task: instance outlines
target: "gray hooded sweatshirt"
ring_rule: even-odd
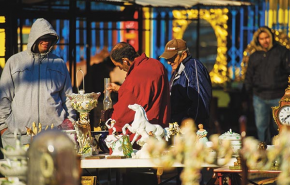
[[[72,93],[71,80],[66,66],[63,60],[50,52],[53,47],[58,41],[58,36],[51,24],[44,19],[40,18],[35,21],[31,28],[27,46],[27,50],[18,53],[9,58],[5,66],[0,79],[0,130],[8,126],[8,132],[13,133],[16,128],[20,129],[22,134],[26,134],[26,127],[31,128],[34,121],[36,124],[41,123],[44,129],[48,125],[54,124],[55,127],[59,126],[67,118],[73,121],[76,116],[75,112],[72,108],[69,99],[65,96]],[[51,47],[47,53],[34,53],[36,47],[35,43],[42,35],[50,35],[54,37]]]

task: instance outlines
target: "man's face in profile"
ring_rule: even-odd
[[[171,58],[170,59],[166,59],[167,62],[170,66],[171,64],[172,70],[173,71],[175,71],[178,67],[180,63],[184,60],[187,55],[185,51],[181,52],[183,53],[178,53]]]
[[[127,72],[129,71],[130,67],[130,62],[128,60],[124,59],[123,58],[123,63],[117,62],[111,58],[112,61],[115,66],[119,68],[119,69],[124,71]]]

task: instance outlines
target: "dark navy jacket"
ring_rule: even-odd
[[[182,120],[189,117],[194,119],[196,124],[203,123],[209,118],[209,112],[210,102],[212,95],[212,87],[210,77],[208,72],[204,65],[201,62],[189,55],[179,66],[175,73],[172,74],[170,82],[171,82],[171,122],[178,122],[180,125]]]
[[[274,33],[271,32],[270,28],[266,27],[261,27],[255,32],[252,40],[251,45],[255,51],[250,55],[247,68],[245,79],[245,89],[249,95],[253,94],[265,100],[277,99],[283,96],[288,85],[288,77],[290,74],[290,50],[276,42],[274,37]],[[262,47],[259,43],[258,39],[261,32],[265,32],[269,34],[271,41],[268,51],[264,51]]]

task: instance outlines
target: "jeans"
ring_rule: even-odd
[[[255,116],[255,121],[257,129],[258,139],[267,143],[268,144],[270,144],[272,139],[271,133],[273,133],[277,132],[278,127],[276,123],[274,122],[272,114],[272,110],[271,107],[278,106],[280,98],[278,99],[265,100],[259,97],[254,95],[253,98],[253,104]],[[271,128],[271,122],[273,123],[274,130],[272,130],[273,128]]]

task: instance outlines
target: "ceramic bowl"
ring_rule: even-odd
[[[234,132],[233,133],[231,129],[227,132],[226,132],[223,134],[219,136],[219,141],[221,142],[223,140],[230,140],[233,152],[233,156],[239,155],[239,151],[241,148],[241,138],[240,134]]]
[[[92,93],[81,94],[77,94],[73,93],[66,96],[71,100],[71,104],[73,108],[73,109],[77,110],[80,113],[86,113],[90,112],[93,108],[97,107],[98,99],[98,98],[101,94],[100,92],[96,93],[92,92]]]

